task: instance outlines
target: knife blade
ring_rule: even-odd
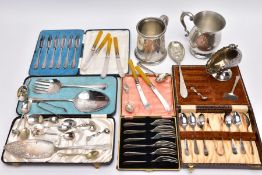
[[[135,80],[136,87],[140,97],[141,101],[145,108],[146,109],[150,109],[150,105],[147,100],[145,96],[141,86],[138,78],[136,72],[135,68],[131,59],[129,59],[128,62],[130,68],[133,76]]]
[[[166,100],[165,99],[156,88],[151,82],[149,78],[147,76],[142,70],[139,66],[136,66],[135,68],[138,72],[142,78],[146,83],[152,90],[154,93],[158,98],[166,111],[168,112],[170,111],[170,107]]]

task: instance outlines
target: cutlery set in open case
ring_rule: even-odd
[[[115,130],[119,130],[117,169],[122,170],[177,170],[181,168],[229,168],[262,169],[262,145],[251,104],[248,97],[238,66],[242,58],[242,54],[237,45],[231,44],[216,51],[221,38],[221,31],[225,26],[225,20],[218,12],[204,11],[194,15],[185,11],[181,15],[181,22],[190,41],[190,52],[194,57],[208,60],[205,66],[181,66],[185,51],[184,47],[179,41],[173,41],[165,48],[165,33],[168,23],[168,17],[163,15],[159,18],[152,17],[143,19],[137,24],[137,46],[134,53],[139,61],[136,66],[129,57],[130,47],[130,31],[125,29],[97,30],[49,30],[41,32],[37,43],[30,68],[29,75],[17,92],[18,99],[17,112],[19,116],[13,120],[2,156],[2,161],[9,164],[37,163],[82,164],[92,164],[98,167],[102,164],[112,163],[114,150]],[[148,68],[160,63],[168,56],[179,65],[172,66],[172,74],[155,72]],[[192,30],[188,31],[184,21],[184,16],[188,16],[195,25]],[[114,116],[117,106],[120,106],[120,116],[119,125],[115,124]],[[117,105],[118,83],[117,75],[121,76],[119,93],[120,92],[121,104]]]

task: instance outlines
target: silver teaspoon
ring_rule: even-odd
[[[238,112],[234,112],[233,117],[233,122],[236,126],[237,127],[239,132],[241,132],[239,127],[241,124],[242,123],[241,118]],[[242,138],[240,138],[240,150],[242,154],[246,154],[246,151]]]
[[[197,124],[200,128],[203,132],[204,130],[205,122],[205,118],[204,114],[201,113],[198,117],[197,120]],[[204,155],[207,156],[209,155],[208,148],[207,148],[205,140],[203,138],[204,151]]]
[[[194,114],[192,113],[190,113],[189,120],[189,124],[195,133],[196,119],[196,118]],[[196,139],[194,137],[194,153],[198,155],[199,154],[199,150]]]
[[[229,132],[231,132],[232,118],[233,117],[229,114],[225,114],[224,119],[224,121],[229,130]],[[237,154],[237,150],[234,139],[232,137],[231,141],[231,145],[233,154]]]
[[[179,120],[180,124],[184,130],[185,132],[186,130],[186,128],[188,124],[188,120],[186,115],[183,113],[181,113],[179,117]],[[186,137],[184,141],[185,151],[185,155],[188,156],[189,154],[189,149],[187,140]]]
[[[168,53],[171,59],[177,63],[179,67],[180,79],[180,94],[183,98],[187,98],[188,94],[187,88],[184,80],[181,67],[181,63],[184,57],[185,53],[184,47],[183,46],[180,42],[174,41],[173,41],[169,43],[168,49]]]

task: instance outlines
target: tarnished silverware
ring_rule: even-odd
[[[160,141],[157,141],[153,144],[146,145],[138,144],[127,144],[123,145],[123,148],[138,148],[151,147],[155,147],[162,148],[160,147],[171,148],[176,148],[176,144],[174,142],[162,140],[158,140]]]
[[[61,64],[62,59],[62,55],[66,40],[66,36],[64,34],[60,41],[60,45],[59,56],[56,64],[56,68],[59,69]]]
[[[64,61],[64,66],[63,64],[64,69],[68,68],[68,64],[69,58],[70,49],[72,48],[73,37],[71,34],[70,37],[68,40],[67,44],[67,48],[66,57]]]
[[[126,130],[122,133],[127,134],[133,134],[146,133],[146,130]]]
[[[81,85],[65,85],[61,83],[58,79],[37,79],[34,84],[34,90],[33,88],[34,93],[42,94],[45,93],[54,93],[58,92],[61,88],[82,88],[97,89],[101,89],[103,90],[107,88],[107,84],[99,84]]]
[[[172,120],[168,119],[157,119],[155,120],[149,124],[155,126],[162,125],[173,125],[174,124]]]
[[[53,49],[54,48],[51,58],[51,59],[49,63],[49,68],[52,69],[54,65],[54,59],[57,48],[59,44],[58,36],[57,35],[54,39]]]
[[[167,155],[176,156],[177,154],[177,153],[174,149],[166,148],[159,148],[149,154],[154,155]],[[147,153],[141,152],[130,152],[126,151],[128,152],[124,152],[124,156],[136,156],[147,155]]]
[[[93,160],[97,159],[99,156],[99,151],[93,150],[89,151],[91,152],[85,153],[63,153],[61,152],[57,154],[57,155],[61,157],[68,156],[85,156],[86,159]]]
[[[174,133],[166,132],[167,133],[161,132],[163,133],[158,133],[154,136],[150,138],[153,140],[166,138],[169,139],[175,139],[176,137]]]
[[[145,126],[146,124],[147,123],[142,123],[130,122],[126,122],[122,125],[125,127],[139,126]]]
[[[156,88],[151,82],[149,78],[147,76],[142,70],[139,66],[136,66],[135,68],[139,73],[142,78],[151,89],[160,101],[166,111],[169,112],[171,110],[169,105],[165,98],[164,98]]]
[[[76,66],[76,59],[77,49],[79,48],[80,44],[80,39],[79,35],[77,35],[74,41],[75,41],[74,44],[74,52],[73,59],[71,64],[71,68],[73,68],[73,70]]]
[[[52,42],[52,36],[49,36],[48,39],[47,43],[47,47],[46,51],[42,65],[42,69],[45,69],[46,67],[48,56],[49,49],[51,48]]]
[[[117,65],[118,73],[120,77],[124,77],[125,74],[124,74],[122,65],[121,64],[119,49],[118,44],[118,39],[117,37],[113,37],[114,46],[115,50],[115,56]]]
[[[45,40],[45,36],[41,36],[41,37],[39,41],[39,49],[36,60],[34,65],[34,69],[38,69],[40,60],[40,55],[41,57],[42,50],[44,46]]]
[[[147,100],[145,96],[141,86],[140,83],[140,82],[137,75],[136,70],[133,64],[133,62],[130,58],[128,61],[128,63],[130,68],[135,81],[136,87],[139,94],[139,96],[141,100],[142,104],[143,104],[145,109],[149,109],[150,107],[150,105]]]
[[[104,62],[104,64],[101,75],[101,78],[105,78],[108,72],[109,61],[110,57],[111,46],[112,42],[112,38],[110,37],[108,41],[106,50],[106,54]]]

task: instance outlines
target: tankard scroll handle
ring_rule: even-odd
[[[194,15],[192,13],[188,12],[182,12],[181,16],[180,17],[181,24],[183,25],[184,29],[185,33],[186,32],[185,36],[188,37],[189,36],[189,32],[185,23],[184,19],[187,15],[188,16],[190,21],[193,21],[194,17]]]

